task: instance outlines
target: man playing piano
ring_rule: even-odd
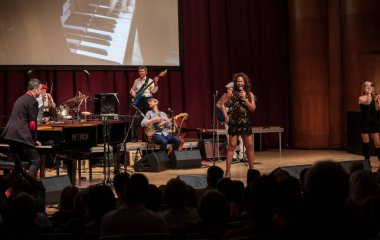
[[[146,112],[150,110],[150,108],[148,102],[148,98],[151,98],[158,90],[158,77],[155,77],[154,80],[150,79],[147,75],[148,69],[144,66],[140,66],[139,69],[139,78],[136,79],[130,91],[130,93],[133,98],[136,98],[138,92],[143,89],[146,88],[141,94],[144,96],[136,105],[136,106],[139,110],[145,114]],[[142,119],[142,115],[141,117],[140,114],[136,114],[136,118],[132,127],[132,141],[137,141],[139,135],[140,129],[140,123]]]
[[[181,140],[176,136],[166,130],[172,128],[172,123],[168,119],[166,112],[159,111],[158,106],[158,100],[151,97],[148,101],[149,106],[151,110],[147,112],[144,118],[141,123],[141,126],[148,128],[152,127],[155,132],[152,137],[153,138],[153,142],[160,145],[160,150],[165,151],[169,142],[173,145],[173,150],[178,150],[179,145]],[[166,124],[159,124],[164,123]]]
[[[33,78],[28,83],[28,91],[17,99],[13,107],[12,112],[1,137],[10,145],[11,151],[14,157],[14,161],[29,161],[31,164],[28,171],[30,175],[36,178],[38,170],[40,166],[40,158],[35,145],[41,145],[41,143],[37,141],[37,126],[38,104],[36,98],[41,94],[41,85],[38,79]]]

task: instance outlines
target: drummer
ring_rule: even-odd
[[[41,93],[39,97],[37,98],[39,110],[37,119],[38,123],[48,123],[53,115],[53,111],[55,111],[56,105],[51,94],[47,93],[48,88],[45,84],[41,84]]]

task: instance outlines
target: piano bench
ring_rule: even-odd
[[[12,161],[8,161],[0,160],[0,170],[3,170],[3,175],[5,175],[9,173],[9,171],[13,169],[14,167],[14,162]],[[28,162],[22,161],[24,162],[21,162],[22,167],[24,168],[28,168],[29,166],[29,162]]]

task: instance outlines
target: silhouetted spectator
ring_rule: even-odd
[[[167,184],[165,193],[164,198],[167,204],[167,209],[160,214],[164,219],[168,228],[177,228],[190,226],[196,223],[200,219],[199,216],[195,210],[187,206],[188,193],[189,193],[187,186],[182,180],[178,179],[171,179]]]
[[[130,177],[131,176],[127,173],[119,173],[115,175],[113,179],[113,184],[117,198],[117,207],[120,207],[124,202],[124,191],[125,185],[128,180]]]
[[[70,186],[66,186],[62,191],[60,197],[60,202],[59,211],[55,212],[52,216],[51,221],[53,226],[61,227],[63,225],[67,223],[70,219],[74,217],[74,200],[79,191],[77,187]]]
[[[200,199],[204,193],[211,189],[216,189],[218,181],[223,178],[224,172],[220,167],[216,166],[212,166],[208,168],[207,173],[207,186],[205,189],[201,189],[197,190],[198,196],[199,201]]]
[[[281,232],[280,239],[367,239],[366,233],[363,228],[363,226],[357,218],[346,208],[346,201],[348,196],[349,184],[349,177],[340,164],[332,161],[321,161],[312,166],[307,172],[305,177],[304,188],[305,209],[302,211],[302,215],[294,221],[288,224]]]
[[[105,185],[96,185],[88,187],[88,191],[87,205],[88,217],[89,222],[86,226],[86,231],[100,232],[100,228],[102,219],[105,214],[115,209],[116,201],[113,193],[110,187]]]
[[[147,208],[154,212],[158,212],[160,210],[161,206],[162,195],[160,189],[159,191],[158,187],[152,184],[149,184],[148,187],[148,199],[146,205]]]
[[[256,169],[248,169],[247,174],[247,185],[253,182],[259,177],[261,176],[261,172]]]
[[[39,233],[41,231],[41,227],[36,223],[37,209],[36,201],[31,194],[21,192],[13,195],[10,201],[10,213],[4,220],[4,226],[9,236],[28,236]]]
[[[125,202],[123,206],[118,209],[112,211],[104,216],[101,227],[101,236],[124,234],[162,233],[166,232],[166,226],[162,217],[148,209],[145,206],[148,196],[148,180],[143,174],[135,174],[130,177],[125,186]]]

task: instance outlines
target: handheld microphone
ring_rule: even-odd
[[[242,92],[243,91],[243,87],[241,86],[237,88],[240,90],[238,91]]]
[[[169,106],[168,110],[169,112],[173,112],[173,111]]]

